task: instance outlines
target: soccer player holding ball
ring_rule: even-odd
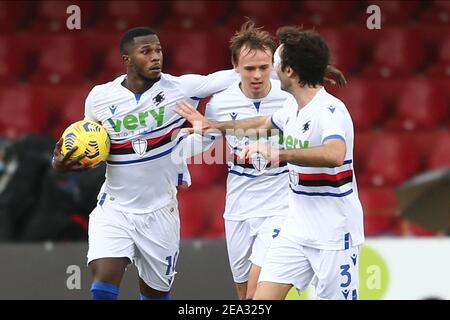
[[[170,155],[185,137],[175,134],[185,120],[173,111],[176,101],[187,100],[196,106],[199,99],[220,91],[226,88],[239,78],[234,70],[220,71],[207,76],[195,75],[174,76],[162,73],[163,57],[161,44],[157,35],[149,28],[134,28],[124,34],[120,43],[120,50],[127,72],[113,81],[94,87],[88,95],[85,105],[85,119],[100,123],[107,131],[111,144],[106,171],[106,179],[99,193],[97,206],[91,214],[89,221],[89,239],[88,264],[93,274],[92,299],[117,299],[120,284],[127,265],[132,262],[138,268],[141,299],[169,299],[171,287],[176,273],[175,269],[179,251],[180,227],[176,196],[177,186],[185,179],[186,169],[185,164],[172,162]],[[53,166],[56,171],[81,171],[89,168],[79,162],[85,155],[73,158],[75,148],[63,155],[61,148],[64,144],[61,139],[55,147]]]

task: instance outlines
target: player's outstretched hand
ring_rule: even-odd
[[[185,101],[177,101],[174,111],[178,114],[187,120],[193,126],[190,128],[184,128],[180,131],[190,134],[195,133],[205,134],[207,130],[212,130],[212,122],[207,119],[190,104]]]
[[[339,87],[340,88],[344,87],[345,86],[347,82],[342,72],[334,66],[328,65],[325,72],[325,78],[324,78],[326,82]]]
[[[79,163],[79,159],[80,160],[86,156],[84,154],[77,157],[73,159],[70,159],[71,155],[76,151],[77,147],[72,148],[65,156],[62,153],[61,149],[63,141],[63,138],[60,138],[55,147],[52,165],[55,171],[59,172],[76,171],[80,172],[89,170],[92,167],[86,167]]]
[[[266,158],[266,160],[273,162],[278,162],[279,160],[279,150],[271,148],[268,144],[256,142],[245,146],[244,147],[240,155],[242,159],[248,159],[255,153],[259,153]]]

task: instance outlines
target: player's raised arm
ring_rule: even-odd
[[[325,111],[321,111],[318,121],[322,144],[314,147],[299,148],[280,150],[273,149],[269,146],[261,144],[252,144],[245,147],[241,155],[244,158],[249,158],[254,153],[258,152],[271,161],[275,160],[288,163],[311,167],[324,167],[331,168],[343,165],[347,152],[346,141],[345,127],[344,123],[348,120],[349,116],[339,107],[331,112],[328,108],[324,108]]]
[[[218,132],[225,133],[229,130],[236,132],[240,131],[243,132],[250,129],[261,130],[271,133],[271,130],[275,129],[270,117],[266,116],[263,116],[233,121],[215,121],[209,120],[200,113],[186,101],[179,101],[174,111],[191,123],[193,127],[182,129],[190,133],[201,133],[210,132],[208,133]]]
[[[180,88],[184,93],[186,97],[191,98],[189,97],[204,98],[210,96],[227,88],[233,83],[239,79],[239,75],[235,72],[234,68],[229,70],[224,70],[215,72],[205,76],[201,75],[193,74],[184,75],[179,77],[178,79],[180,86]]]
[[[346,145],[344,141],[340,139],[329,139],[320,146],[303,149],[283,150],[279,150],[279,160],[295,164],[299,164],[312,167],[338,167],[342,165],[345,159],[346,151]]]

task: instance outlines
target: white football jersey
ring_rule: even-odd
[[[256,170],[252,163],[243,161],[239,156],[243,146],[250,142],[248,138],[231,135],[226,135],[226,142],[232,153],[229,163],[229,172],[227,180],[227,191],[224,218],[230,220],[244,220],[250,218],[263,217],[286,214],[288,203],[287,195],[288,191],[288,170],[286,164],[277,164],[273,166],[269,163],[264,170]],[[290,94],[281,90],[280,81],[271,79],[271,89],[268,95],[261,99],[251,99],[245,96],[239,87],[240,81],[236,82],[226,90],[214,95],[207,105],[205,114],[207,118],[218,121],[238,120],[260,116],[269,116],[281,108]],[[272,136],[267,139],[259,138],[262,143],[270,143],[275,149],[280,147],[278,136]]]
[[[328,93],[323,87],[307,105],[299,110],[296,100],[292,97],[287,100],[282,110],[275,113],[272,117],[273,124],[283,131],[285,149],[316,147],[322,145],[327,139],[342,139],[346,144],[346,157],[343,165],[335,168],[302,166],[289,163],[289,214],[295,217],[296,224],[285,224],[282,230],[300,244],[318,249],[333,250],[346,249],[350,247],[362,244],[364,240],[363,229],[363,211],[358,196],[357,186],[353,168],[353,157],[354,133],[352,121],[349,113],[343,102]]]
[[[106,206],[110,206],[118,210],[135,213],[146,213],[156,210],[165,206],[176,198],[176,186],[186,179],[186,166],[183,162],[174,163],[171,158],[171,154],[184,137],[176,134],[176,130],[181,127],[185,120],[173,111],[176,102],[180,100],[186,100],[196,107],[199,99],[209,96],[226,88],[240,77],[234,70],[218,71],[207,76],[195,75],[185,75],[178,77],[163,73],[160,80],[142,94],[135,94],[122,85],[126,75],[122,75],[111,82],[93,87],[86,100],[85,111],[85,119],[96,121],[102,124],[108,132],[111,142],[110,156],[107,160],[106,179],[99,194],[99,200]]]

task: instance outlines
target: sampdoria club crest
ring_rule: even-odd
[[[253,167],[258,171],[263,171],[266,167],[268,163],[267,159],[261,154],[257,152],[255,153],[253,153],[250,157]]]
[[[132,147],[136,154],[137,154],[142,157],[145,153],[147,148],[147,140],[141,139],[137,139],[132,141]]]
[[[295,186],[297,186],[299,183],[299,177],[298,173],[294,171],[290,171],[289,174],[289,179],[291,183]]]

